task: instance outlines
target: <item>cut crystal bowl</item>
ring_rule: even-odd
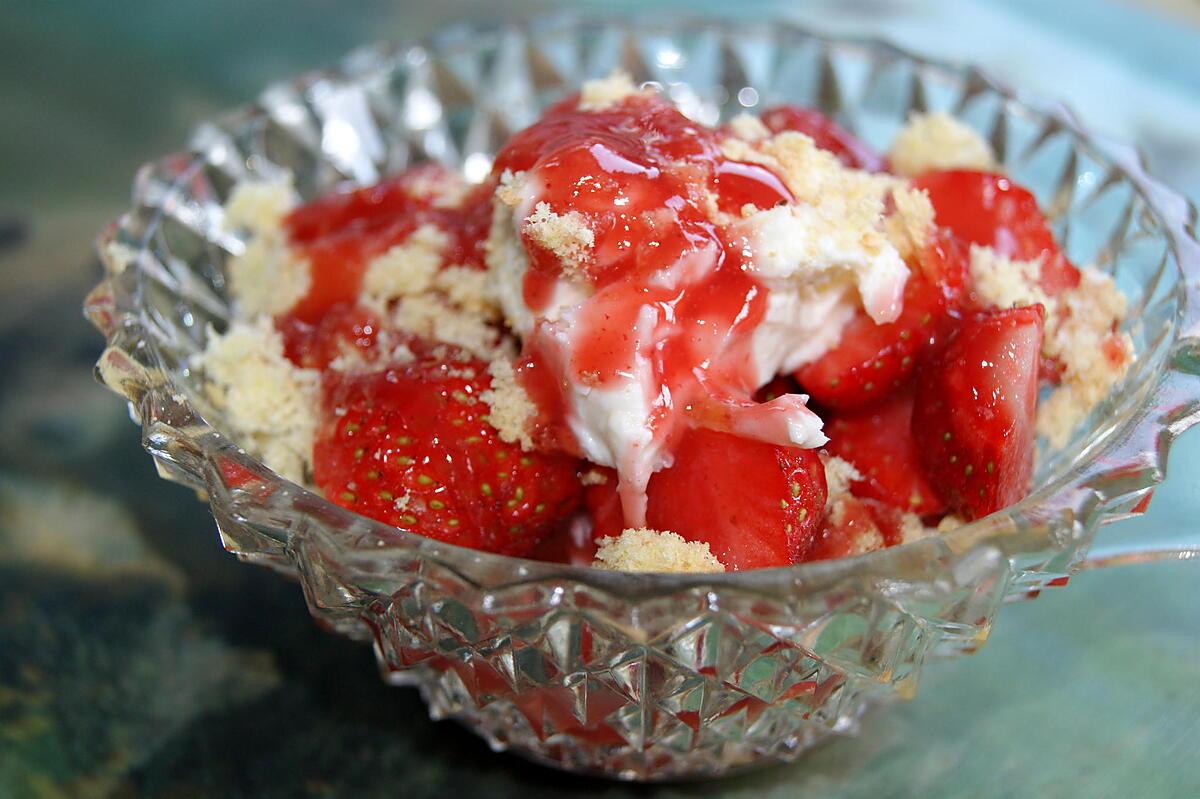
[[[162,476],[193,487],[210,503],[224,547],[240,557],[297,575],[312,613],[322,625],[372,643],[387,681],[419,687],[433,716],[458,718],[493,745],[560,768],[630,779],[696,778],[793,758],[825,736],[853,731],[868,706],[914,694],[925,659],[972,652],[985,641],[999,606],[1064,581],[1087,561],[1098,526],[1140,511],[1163,474],[1169,446],[1198,416],[1200,248],[1194,236],[1195,209],[1147,175],[1134,150],[1087,135],[1063,107],[1028,101],[975,69],[931,62],[880,42],[829,38],[780,22],[554,19],[528,25],[450,30],[420,43],[372,48],[351,54],[339,67],[266,89],[256,104],[199,127],[188,150],[146,165],[137,175],[131,210],[100,237],[107,275],[86,300],[86,314],[108,339],[96,372],[125,399]],[[188,365],[211,325],[220,330],[229,322],[226,264],[246,243],[222,227],[222,205],[238,180],[290,174],[305,199],[338,187],[369,184],[424,159],[444,162],[479,180],[505,137],[532,122],[546,104],[616,67],[658,85],[690,115],[708,124],[773,103],[816,105],[875,146],[882,147],[913,111],[948,110],[988,138],[1009,173],[1037,193],[1071,259],[1109,271],[1129,299],[1128,328],[1138,356],[1127,376],[1060,451],[1041,450],[1032,495],[1010,508],[939,537],[843,560],[713,576],[618,573],[510,558],[439,543],[356,515],[273,473],[229,439]],[[1184,554],[1119,552],[1110,561]]]

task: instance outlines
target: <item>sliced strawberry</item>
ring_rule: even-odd
[[[653,475],[648,486],[647,524],[654,529],[675,531],[688,540],[707,542],[714,556],[730,570],[785,566],[804,559],[821,525],[826,494],[824,468],[814,450],[780,447],[707,430],[697,429],[686,432],[675,451],[673,466]]]
[[[884,164],[883,159],[860,140],[820,112],[813,109],[794,105],[784,105],[765,109],[760,119],[772,133],[795,131],[809,136],[818,147],[834,154],[848,167],[873,171],[882,171]]]
[[[906,284],[902,311],[896,321],[888,324],[877,324],[861,311],[845,328],[838,345],[816,360],[800,368],[795,375],[804,391],[820,404],[835,409],[852,409],[867,406],[901,388],[908,382],[920,354],[945,332],[949,317],[960,305],[966,285],[967,261],[963,247],[952,237],[939,230],[918,258]]]
[[[1043,259],[1040,280],[1042,289],[1051,296],[1078,285],[1081,274],[1061,253],[1035,197],[1003,175],[965,170],[926,173],[913,181],[915,187],[927,191],[934,207],[937,223],[948,228],[966,243],[992,247],[1003,256],[1021,260]]]
[[[922,473],[919,455],[911,430],[913,391],[904,391],[878,404],[861,411],[836,413],[827,420],[824,430],[830,439],[826,447],[831,453],[851,463],[865,479],[851,484],[851,490],[856,496],[878,500],[895,508],[924,516],[943,513],[946,507]]]
[[[1032,469],[1039,366],[1044,314],[1040,305],[979,313],[964,319],[943,350],[922,361],[917,377],[912,432],[925,473],[952,509],[976,519],[1020,500],[1027,492]]]
[[[522,451],[518,446],[501,441],[495,429],[483,418],[490,408],[477,398],[491,383],[486,363],[444,345],[408,363],[369,373],[344,374],[334,371],[325,373],[322,389],[323,417],[314,447],[314,481],[331,501],[381,521],[446,542],[504,554],[526,555],[545,535],[562,524],[577,504],[581,488],[577,474],[577,461],[571,457]]]

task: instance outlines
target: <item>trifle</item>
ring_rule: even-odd
[[[688,117],[651,82],[638,85],[619,70],[550,106],[536,123],[512,136],[474,181],[438,164],[417,165],[372,186],[335,191],[303,204],[288,178],[241,182],[225,204],[222,226],[244,244],[226,267],[235,318],[192,361],[208,400],[221,411],[236,441],[283,476],[350,510],[419,535],[494,553],[629,571],[722,573],[858,555],[935,535],[1018,502],[1028,491],[1036,450],[1058,447],[1126,372],[1135,356],[1133,342],[1121,328],[1126,302],[1107,273],[1067,260],[1032,194],[1003,173],[987,141],[946,113],[913,113],[885,153],[877,153],[813,108],[779,105],[711,127]]]

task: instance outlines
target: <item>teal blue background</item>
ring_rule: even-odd
[[[157,480],[118,401],[93,384],[88,370],[101,342],[79,318],[78,301],[98,275],[90,240],[126,203],[130,179],[139,162],[178,147],[197,120],[250,99],[266,82],[332,61],[359,43],[414,36],[456,19],[493,18],[552,7],[550,3],[396,2],[238,2],[231,0],[88,2],[9,0],[0,7],[0,440],[0,796],[498,796],[623,795],[1037,797],[1200,797],[1200,563],[1157,563],[1078,575],[1066,587],[1003,610],[989,645],[972,658],[930,665],[916,701],[869,716],[860,737],[830,742],[791,766],[718,783],[641,789],[571,778],[495,754],[454,724],[428,722],[417,696],[378,681],[369,649],[320,633],[309,620],[297,587],[274,574],[238,563],[220,550],[208,512],[188,492]],[[1171,14],[1100,2],[855,0],[844,2],[699,3],[723,13],[784,15],[830,31],[883,34],[924,53],[982,63],[1013,83],[1047,96],[1066,98],[1093,127],[1143,145],[1156,172],[1195,199],[1200,192],[1200,10]],[[1187,437],[1171,458],[1171,476],[1144,518],[1103,532],[1108,545],[1197,540],[1200,438]],[[602,4],[629,14],[647,2]]]

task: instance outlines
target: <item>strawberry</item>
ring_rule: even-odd
[[[860,140],[820,112],[813,109],[792,105],[786,105],[767,108],[759,118],[772,133],[795,131],[809,136],[818,147],[835,155],[847,167],[872,171],[882,171],[884,164],[883,159]]]
[[[789,565],[804,559],[822,523],[826,489],[823,465],[814,450],[777,446],[708,430],[694,429],[685,433],[676,448],[672,466],[653,475],[648,486],[647,524],[651,528],[676,532],[688,540],[708,542],[713,555],[731,571]]]
[[[918,371],[912,421],[913,438],[925,473],[951,508],[971,518],[984,516],[1021,499],[1027,491],[1032,468],[1039,365],[1044,313],[1040,305],[982,312],[966,318],[941,351],[922,361]]]
[[[491,382],[485,363],[453,347],[437,345],[410,362],[367,373],[326,372],[322,387],[323,417],[314,447],[314,480],[331,501],[376,519],[445,542],[510,555],[525,555],[549,532],[563,524],[578,502],[581,488],[575,459],[562,455],[527,452],[502,440],[484,417],[490,408],[478,398]]]
[[[948,228],[965,243],[992,247],[1003,256],[1021,260],[1043,259],[1040,280],[1042,289],[1051,297],[1079,284],[1080,272],[1061,254],[1035,196],[1003,175],[963,170],[953,170],[923,175],[913,181],[914,187],[926,190],[934,207],[937,223]]]
[[[967,254],[954,238],[939,230],[918,258],[905,286],[903,309],[893,323],[877,324],[862,311],[845,327],[838,345],[814,361],[801,367],[795,375],[803,389],[817,402],[831,409],[852,409],[867,406],[905,385],[909,380],[920,354],[944,333],[951,316],[961,303],[967,280]]]
[[[943,513],[946,508],[922,473],[919,456],[911,429],[913,406],[913,391],[904,391],[864,410],[836,413],[828,419],[824,429],[830,440],[827,445],[829,452],[853,464],[864,479],[851,484],[851,490],[856,496],[877,500],[898,509],[925,516]]]

